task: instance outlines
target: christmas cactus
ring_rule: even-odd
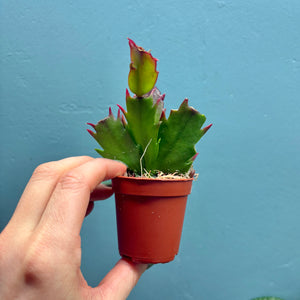
[[[95,149],[102,157],[122,161],[128,166],[128,172],[137,176],[149,175],[154,177],[158,174],[177,174],[187,176],[192,176],[192,164],[197,155],[195,145],[211,126],[201,128],[207,118],[190,106],[186,98],[177,110],[171,110],[169,117],[167,119],[164,103],[165,95],[161,95],[159,91],[155,86],[158,77],[157,64],[157,59],[153,57],[151,53],[136,45],[133,41],[129,39],[130,53],[131,60],[128,81],[129,89],[134,95],[132,97],[126,88],[126,110],[119,105],[118,114],[115,118],[110,107],[108,117],[99,121],[96,125],[88,123],[95,131],[87,130],[103,149]]]

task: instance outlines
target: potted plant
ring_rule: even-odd
[[[110,107],[108,117],[99,121],[96,125],[88,123],[95,131],[87,130],[103,149],[95,149],[103,157],[121,161],[128,166],[127,174],[113,179],[112,183],[115,194],[119,250],[121,256],[131,258],[134,262],[153,263],[165,263],[173,260],[178,252],[187,198],[190,191],[195,175],[192,165],[197,155],[195,145],[211,126],[200,129],[207,118],[190,106],[187,99],[183,101],[178,110],[172,110],[168,118],[164,106],[165,95],[161,95],[159,91],[155,86],[158,76],[157,65],[157,59],[153,57],[151,53],[136,45],[133,41],[129,39],[131,61],[128,82],[129,88],[134,95],[132,97],[126,88],[126,110],[119,105],[118,116],[115,118]]]

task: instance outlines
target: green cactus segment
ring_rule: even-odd
[[[160,147],[157,160],[158,162],[158,169],[165,173],[171,173],[178,172],[179,174],[188,172],[193,162],[192,158],[196,155],[195,145],[205,133],[201,128],[207,118],[188,105],[188,100],[185,99],[178,110],[172,110],[168,119],[163,119],[160,127],[158,139],[160,140]]]
[[[108,117],[102,120],[93,128],[97,131],[92,135],[98,143],[99,143],[103,150],[97,149],[96,150],[102,157],[121,161],[125,163],[128,167],[130,169],[136,172],[139,172],[140,167],[139,159],[140,153],[138,148],[125,128],[122,122],[119,118],[115,119],[112,114],[108,116]]]
[[[138,97],[141,97],[151,91],[155,85],[158,76],[158,72],[156,69],[157,63],[157,59],[152,56],[151,54],[135,44],[131,39],[129,39],[130,53],[131,59],[129,76],[128,77],[128,82],[130,90]]]
[[[158,141],[159,122],[160,116],[162,112],[162,106],[160,102],[153,105],[153,99],[151,96],[147,98],[132,98],[128,96],[126,98],[127,113],[125,113],[125,117],[128,123],[126,127],[128,131],[134,139],[135,143],[141,146],[141,152],[143,156],[142,165],[141,164],[142,169],[152,170],[156,170],[157,158],[159,146]]]

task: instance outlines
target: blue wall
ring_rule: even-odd
[[[158,265],[148,270],[128,299],[159,299],[246,300],[252,297],[268,294],[278,295],[288,300],[300,300],[300,200],[299,175],[300,117],[300,1],[258,0],[254,1],[203,0],[175,1],[168,0],[136,1],[127,0],[103,1],[31,1],[0,0],[1,173],[0,229],[8,222],[20,195],[35,166],[43,162],[75,155],[97,155],[94,151],[96,144],[85,131],[87,122],[96,122],[107,115],[108,107],[117,103],[124,104],[129,60],[129,50],[126,38],[130,37],[159,58],[159,72],[158,86],[166,95],[166,109],[175,108],[186,96],[214,125],[196,148],[200,153],[195,164],[200,176],[189,199],[180,252],[175,261],[166,265]],[[83,254],[83,271],[91,285],[95,285],[118,259],[113,199],[97,204],[95,211],[85,221],[82,232]]]

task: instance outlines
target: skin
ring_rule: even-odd
[[[80,270],[81,260],[81,246],[80,231],[84,218],[93,208],[93,201],[105,199],[113,194],[112,189],[101,184],[102,181],[124,174],[126,166],[122,163],[106,159],[86,157],[71,157],[59,161],[46,163],[37,167],[27,185],[11,219],[0,235],[0,299],[44,299],[65,299],[90,299],[113,300],[126,299],[129,294],[147,267],[145,264],[136,264],[122,258],[95,288],[89,287]]]

